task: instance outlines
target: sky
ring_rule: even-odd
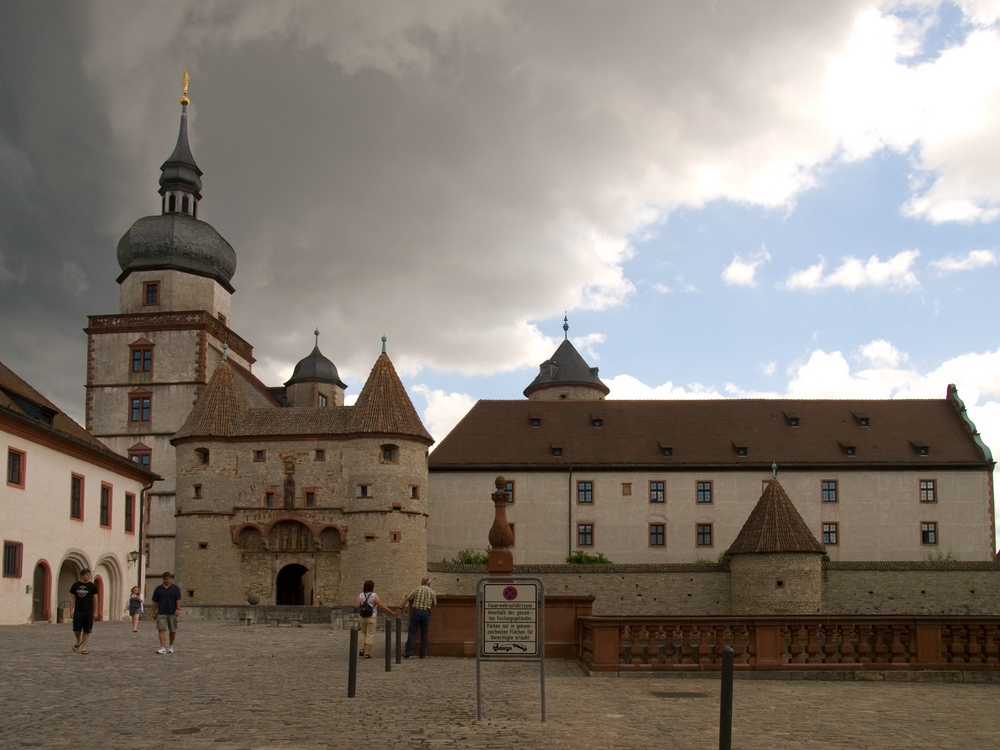
[[[176,142],[182,71],[190,71],[190,140],[205,183],[198,213],[232,244],[238,256],[231,327],[255,346],[255,373],[269,385],[281,384],[312,347],[314,331],[355,397],[380,351],[382,339],[427,426],[439,441],[479,398],[518,398],[561,339],[564,314],[574,343],[618,398],[941,398],[954,382],[988,444],[1000,450],[1000,239],[1000,0],[802,3],[798,0],[675,2],[288,2],[3,2],[0,32],[0,359],[81,422],[83,417],[87,315],[118,311],[116,244],[134,220],[159,211],[158,169]]]

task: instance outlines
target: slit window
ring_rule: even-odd
[[[126,533],[134,533],[135,530],[134,525],[135,499],[135,495],[127,493],[125,496],[124,519],[124,529]]]

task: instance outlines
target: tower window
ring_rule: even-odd
[[[307,507],[315,507],[315,492],[311,491],[307,491],[305,494],[305,502]]]
[[[144,282],[143,301],[143,305],[156,305],[160,304],[160,284],[158,281]]]
[[[370,484],[359,484],[357,488],[357,497],[362,498],[368,498],[372,497],[371,486]]]
[[[384,463],[394,463],[398,462],[399,456],[399,450],[397,446],[389,444],[380,446],[380,451],[381,461]]]
[[[255,450],[253,456],[253,462],[262,462],[266,461],[266,450]]]
[[[172,212],[176,211],[176,196],[172,194],[168,198],[168,212]]]
[[[195,450],[195,452],[198,458],[200,464],[204,465],[208,465],[210,461],[210,451],[206,448],[199,448]]]
[[[315,455],[314,459],[317,461],[325,461],[325,449],[318,449],[315,451]]]
[[[327,397],[323,394],[318,394],[317,401],[319,407],[326,407],[328,403]]]
[[[135,373],[152,371],[153,351],[152,347],[137,347],[131,349],[131,371]]]
[[[147,449],[130,449],[128,453],[129,458],[147,470],[150,469],[151,457],[151,450]]]
[[[410,488],[410,499],[415,499],[413,500],[419,499],[420,495],[420,490],[419,486],[411,485]],[[394,507],[395,510],[395,504]]]
[[[265,492],[265,503],[266,507],[274,507],[275,501],[275,494],[273,491]]]
[[[202,485],[198,484],[194,484],[192,488],[193,498],[198,499],[202,498]]]
[[[182,213],[189,213],[189,197],[185,195],[182,199]]]
[[[133,423],[147,422],[151,421],[151,394],[141,393],[130,395],[130,400],[129,421]]]

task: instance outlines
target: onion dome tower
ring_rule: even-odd
[[[172,153],[162,165],[158,191],[161,197],[161,215],[139,218],[118,242],[117,255],[122,272],[118,279],[120,285],[131,275],[140,271],[174,270],[213,280],[231,295],[234,290],[230,282],[236,270],[236,254],[231,245],[210,225],[197,219],[202,187],[201,172],[191,152],[188,136],[188,114],[187,77],[185,73],[184,95],[180,99],[182,108],[178,138]]]
[[[598,367],[591,368],[568,339],[568,318],[564,316],[564,339],[551,358],[542,363],[539,368],[539,373],[534,380],[522,393],[531,400],[568,400],[579,401],[602,400],[611,390],[598,378]]]
[[[318,347],[319,328],[314,331],[316,339],[315,346],[311,353],[296,364],[292,376],[285,384],[287,405],[291,407],[302,406],[344,406],[344,392],[348,387],[339,377],[338,371],[333,362],[322,354]]]

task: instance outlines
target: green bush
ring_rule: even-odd
[[[611,564],[611,562],[602,552],[595,555],[591,555],[581,550],[576,550],[571,555],[566,558],[566,562],[572,564]]]
[[[484,552],[480,552],[470,549],[464,549],[459,551],[455,557],[451,561],[453,564],[487,565],[489,549]]]

